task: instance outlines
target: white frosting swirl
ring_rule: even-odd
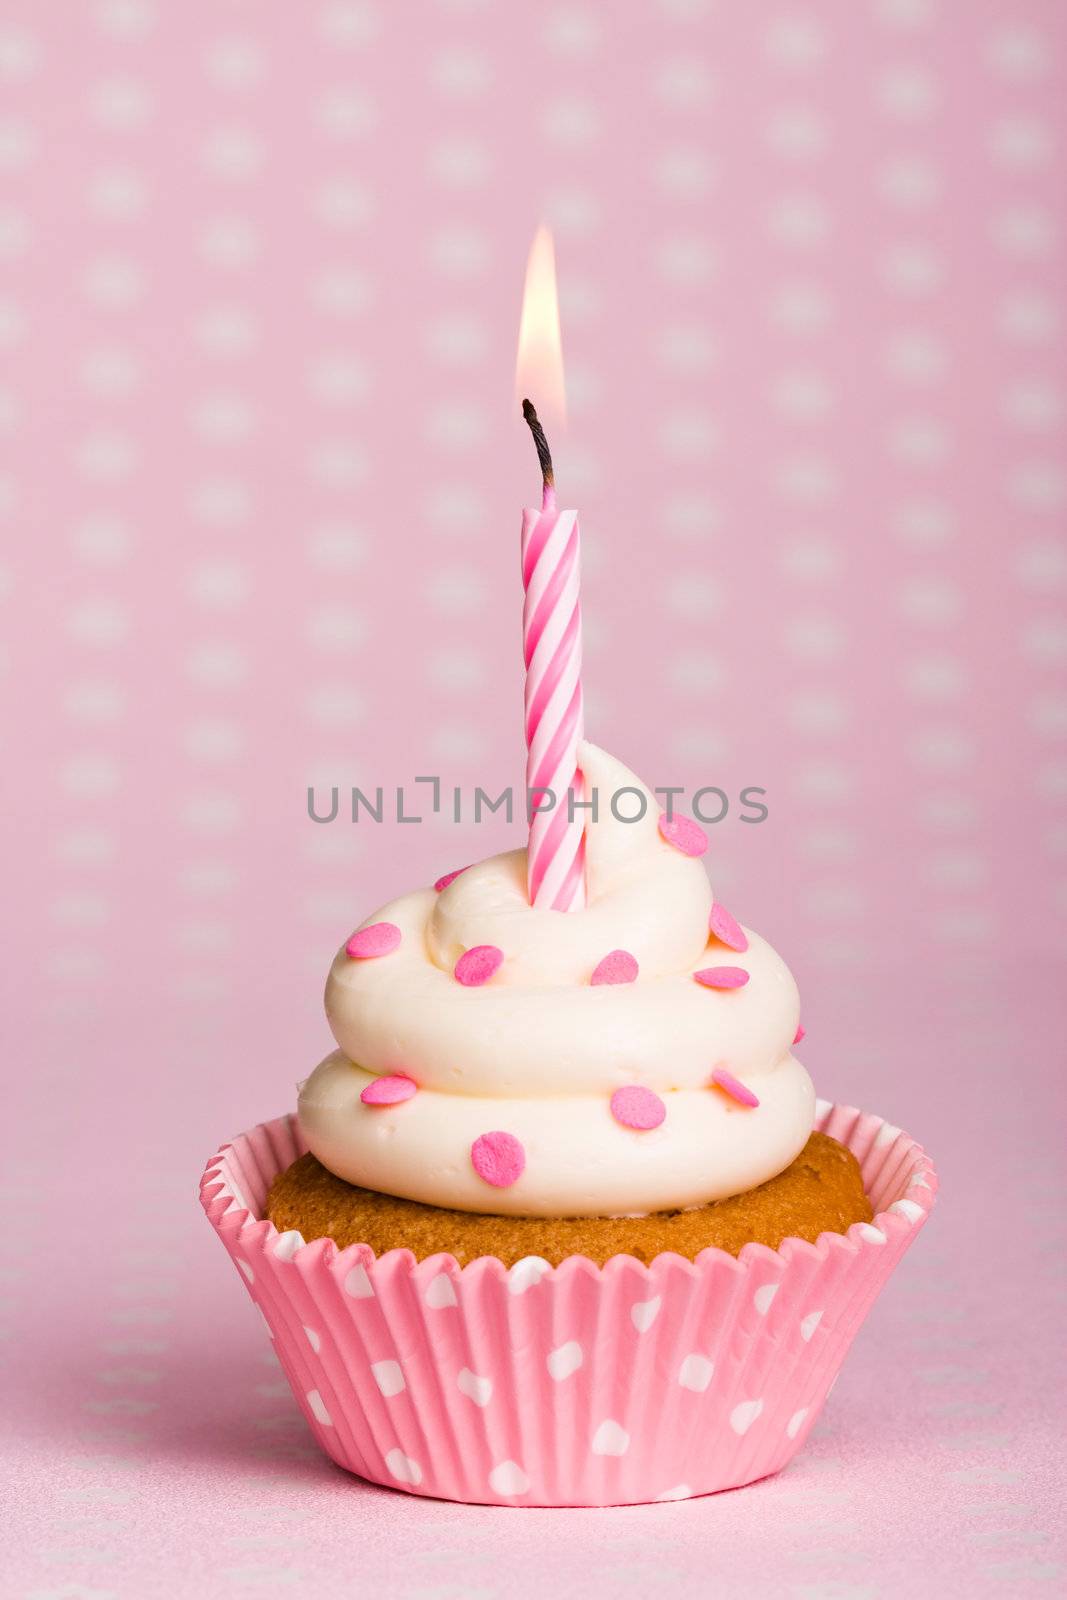
[[[660,838],[657,801],[626,768],[589,743],[581,753],[587,789],[599,791],[599,816],[587,826],[587,908],[566,914],[529,906],[524,851],[509,852],[468,868],[441,892],[420,888],[383,907],[368,922],[391,921],[401,930],[400,948],[382,957],[360,960],[337,953],[326,987],[326,1013],[339,1047],[302,1086],[298,1113],[311,1150],[332,1172],[352,1183],[423,1202],[479,1212],[553,1216],[637,1214],[696,1205],[750,1189],[782,1171],[803,1148],[811,1129],[815,1097],[808,1075],[790,1052],[800,1012],[795,980],[770,946],[749,931],[749,950],[739,954],[708,938],[712,894],[704,867]],[[524,1146],[525,1170],[509,1188],[488,1185],[471,1165],[471,1145],[492,1130],[510,1133]],[[609,1106],[613,1091],[630,1084],[655,1090],[667,1109],[661,1126],[642,1132],[617,1123]],[[452,974],[466,949],[488,943],[504,951],[504,963],[484,987],[466,988]],[[414,1079],[419,1093],[399,1105],[364,1105],[359,1096],[376,1075],[400,1073]],[[590,986],[598,962],[614,949],[628,950],[640,964],[637,982]],[[718,964],[744,968],[750,980],[742,989],[715,990],[695,982],[693,972]],[[648,802],[642,821],[622,823],[610,812],[610,797],[622,789],[637,790]],[[725,1069],[758,1096],[760,1106],[747,1109],[710,1085],[715,1068]],[[619,806],[629,816],[637,806],[632,793]]]

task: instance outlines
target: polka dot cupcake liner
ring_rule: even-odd
[[[860,1163],[875,1219],[811,1243],[788,1239],[777,1252],[751,1244],[737,1258],[709,1249],[692,1262],[664,1253],[649,1266],[619,1255],[602,1267],[576,1255],[555,1268],[533,1256],[509,1268],[486,1256],[462,1268],[444,1253],[417,1262],[408,1250],[384,1254],[278,1232],[262,1213],[270,1182],[305,1149],[295,1117],[265,1123],[224,1146],[208,1165],[200,1187],[203,1207],[264,1318],[286,1376],[318,1442],[339,1465],[369,1480],[415,1494],[471,1503],[547,1506],[599,1506],[687,1498],[750,1483],[782,1469],[804,1443],[870,1305],[928,1215],[938,1186],[933,1166],[915,1141],[878,1117],[820,1102],[816,1126],[852,1148]]]

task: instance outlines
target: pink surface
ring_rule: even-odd
[[[18,1490],[5,1522],[4,1584],[16,1600],[332,1593],[363,1585],[406,1597],[707,1594],[709,1579],[757,1598],[1041,1595],[1062,1586],[1064,1092],[1063,415],[1064,11],[1041,0],[866,0],[851,6],[425,4],[416,25],[374,0],[317,0],[303,7],[109,0],[69,8],[6,0],[0,12],[0,497],[4,650],[3,1021],[12,1084],[4,1126],[5,1476]],[[196,1173],[219,1140],[293,1106],[296,1083],[329,1047],[319,1001],[327,964],[345,934],[391,895],[522,838],[521,823],[330,824],[306,819],[305,785],[395,786],[423,773],[492,793],[523,778],[517,518],[537,479],[510,385],[523,260],[540,213],[556,226],[572,429],[555,443],[561,494],[582,514],[587,726],[652,784],[719,785],[732,803],[706,858],[718,895],[781,950],[797,974],[819,1092],[890,1115],[936,1154],[945,1189],[935,1218],[878,1302],[801,1456],[778,1478],[735,1495],[631,1511],[505,1514],[369,1489],[324,1461],[191,1198]],[[740,822],[743,786],[766,787],[767,822]]]
[[[711,1249],[692,1262],[666,1253],[647,1266],[620,1255],[600,1267],[574,1256],[555,1269],[534,1255],[510,1267],[484,1257],[462,1268],[447,1254],[415,1262],[410,1251],[394,1250],[376,1259],[370,1248],[280,1234],[261,1214],[270,1183],[305,1147],[294,1117],[277,1119],[228,1144],[209,1162],[201,1184],[201,1201],[269,1328],[280,1363],[320,1445],[340,1466],[388,1487],[470,1503],[579,1507],[675,1501],[748,1484],[781,1470],[805,1441],[869,1307],[927,1218],[938,1186],[933,1166],[913,1140],[878,1117],[825,1105],[817,1125],[855,1151],[875,1218],[811,1244],[791,1239],[778,1252],[752,1244],[736,1258]]]

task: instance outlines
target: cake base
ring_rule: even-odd
[[[508,1266],[527,1256],[540,1256],[554,1266],[571,1255],[582,1255],[602,1266],[612,1256],[626,1254],[648,1264],[663,1251],[694,1259],[700,1251],[714,1246],[736,1256],[747,1243],[757,1242],[775,1250],[789,1236],[813,1242],[824,1232],[843,1233],[854,1223],[870,1221],[873,1213],[854,1154],[830,1136],[816,1131],[795,1161],[780,1174],[752,1191],[698,1208],[631,1218],[548,1218],[487,1215],[435,1207],[363,1189],[335,1177],[308,1152],[273,1179],[265,1212],[279,1231],[298,1230],[306,1242],[328,1236],[340,1249],[358,1243],[369,1245],[377,1256],[398,1248],[411,1250],[418,1260],[442,1252],[451,1254],[461,1266],[481,1256],[494,1256]]]

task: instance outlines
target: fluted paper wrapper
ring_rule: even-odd
[[[933,1166],[913,1139],[875,1116],[821,1102],[816,1126],[848,1146],[858,1158],[876,1219],[811,1243],[787,1239],[776,1252],[753,1243],[736,1258],[711,1248],[692,1261],[664,1253],[647,1266],[621,1255],[601,1267],[578,1255],[553,1268],[533,1256],[507,1270],[496,1258],[482,1257],[462,1269],[445,1253],[419,1261],[401,1249],[376,1258],[370,1248],[281,1234],[262,1216],[270,1182],[305,1149],[294,1116],[263,1124],[223,1147],[206,1167],[201,1202],[270,1329],[280,1361],[318,1442],[339,1465],[374,1482],[426,1496],[502,1505],[597,1506],[691,1497],[749,1483],[781,1469],[805,1441],[861,1322],[932,1206],[937,1184]]]

